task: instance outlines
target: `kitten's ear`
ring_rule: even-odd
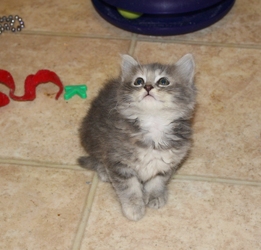
[[[121,54],[122,60],[121,66],[122,72],[122,78],[124,79],[128,76],[132,75],[132,71],[133,67],[137,67],[139,64],[134,58],[126,54],[122,55]]]
[[[192,55],[193,54],[187,54],[181,58],[175,65],[177,68],[178,72],[182,77],[184,79],[190,82],[191,84],[193,81],[195,68],[195,64],[194,59]]]

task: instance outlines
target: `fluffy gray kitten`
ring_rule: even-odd
[[[80,130],[80,137],[82,145],[89,155],[88,157],[84,156],[78,159],[79,164],[85,168],[97,171],[101,180],[111,182],[121,203],[123,213],[128,219],[136,221],[144,216],[146,206],[157,209],[165,205],[167,198],[167,185],[175,171],[190,149],[192,132],[190,121],[195,106],[196,90],[193,80],[194,74],[194,61],[192,55],[187,54],[174,64],[164,65],[156,63],[141,66],[135,59],[128,55],[122,55],[122,68],[120,77],[109,81],[94,100],[91,107],[83,121]]]

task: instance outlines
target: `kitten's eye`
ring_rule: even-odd
[[[143,85],[144,84],[144,80],[143,79],[139,77],[139,78],[136,79],[134,83],[135,84],[133,85],[138,87]]]
[[[164,78],[160,78],[158,81],[158,84],[162,86],[168,86],[170,83],[167,78],[163,77]]]

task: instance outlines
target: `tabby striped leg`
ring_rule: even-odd
[[[113,186],[115,189],[121,203],[123,213],[129,220],[138,221],[144,216],[145,212],[145,204],[143,199],[142,184],[140,183],[133,170],[121,164],[117,164],[117,166],[112,168],[114,170],[108,170],[109,177]]]

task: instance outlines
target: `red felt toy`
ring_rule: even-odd
[[[47,70],[40,70],[34,75],[28,75],[25,81],[25,91],[23,96],[17,96],[14,94],[15,90],[15,84],[12,76],[8,71],[2,70],[0,68],[0,83],[2,83],[10,89],[10,93],[9,94],[12,99],[16,101],[31,101],[35,99],[36,97],[36,88],[39,84],[51,82],[55,84],[59,87],[59,91],[56,95],[56,100],[59,98],[63,91],[63,85],[58,76],[54,72]],[[3,93],[0,92],[0,107],[7,105],[10,102],[8,97]]]

